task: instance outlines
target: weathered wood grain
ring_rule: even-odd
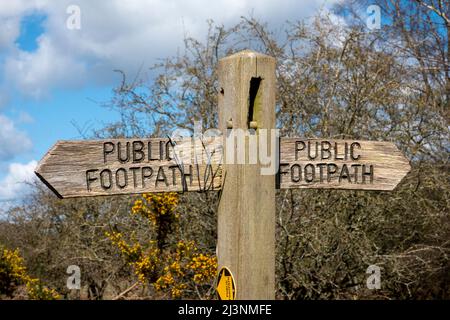
[[[237,291],[237,299],[274,299],[275,289],[275,175],[260,175],[261,164],[232,164],[224,163],[224,178],[218,212],[218,240],[217,247],[219,268],[226,267],[231,271],[236,282]],[[230,125],[235,129],[261,128],[268,129],[275,129],[275,59],[271,57],[250,51],[243,51],[220,60],[218,72],[220,85],[223,90],[219,94],[219,130],[225,134]],[[253,104],[253,110],[249,109]]]
[[[411,169],[409,162],[392,142],[349,140],[283,138],[281,142],[280,153],[280,167],[277,186],[283,188],[321,188],[367,190],[393,190]]]
[[[221,188],[222,169],[220,165],[223,159],[221,137],[215,140],[197,141],[189,139],[178,144],[175,150],[168,139],[123,139],[80,141],[59,141],[39,163],[36,173],[57,195],[64,198],[75,197],[152,192],[217,190]],[[294,188],[316,188],[370,190],[393,190],[410,170],[409,162],[392,142],[349,140],[286,138],[281,138],[280,147],[280,165],[276,187],[281,189]],[[133,160],[133,145],[140,142],[144,145],[142,152],[135,152]],[[253,176],[259,175],[259,168],[251,164]],[[180,169],[183,163],[186,184],[184,186]],[[128,157],[128,161],[119,161],[118,143],[120,143],[122,160]],[[107,153],[105,163],[105,142],[107,151],[111,151],[111,145],[115,146],[114,152]],[[111,188],[104,188],[109,186],[109,172],[104,170],[110,170],[112,175]],[[125,152],[127,142],[129,146],[129,156]],[[123,187],[125,174],[129,182]],[[103,171],[103,187],[100,175]],[[152,153],[148,153],[150,142]],[[229,170],[235,170],[230,165]],[[116,178],[118,169],[118,184]],[[173,154],[177,155],[176,161]]]
[[[204,145],[198,141],[194,142],[192,149],[189,149],[192,139],[179,143],[174,149],[168,139],[151,138],[153,139],[123,139],[76,141],[58,141],[49,151],[40,162],[35,171],[39,178],[61,198],[154,192],[183,191],[217,190],[221,183],[221,169],[216,165],[207,165],[211,163],[218,163],[221,152],[214,152],[208,145]],[[180,150],[193,150],[190,152],[184,152]],[[180,167],[184,170],[183,176]],[[119,155],[119,146],[121,151]]]

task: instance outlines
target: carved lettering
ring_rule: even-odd
[[[90,191],[91,191],[90,184],[98,179],[97,177],[93,177],[92,178],[91,173],[94,173],[98,171],[97,169],[91,169],[86,171],[86,178],[87,190]]]
[[[107,155],[113,153],[115,149],[115,147],[114,143],[110,142],[105,142],[103,145],[103,151],[104,159],[104,163],[107,163]]]
[[[116,181],[116,185],[121,189],[125,188],[128,184],[128,176],[127,171],[123,168],[118,168],[115,174]],[[120,177],[120,173],[123,173],[123,183],[119,182],[121,181]]]
[[[143,150],[144,148],[144,143],[141,141],[133,141],[132,146],[133,162],[135,163],[140,162],[145,159],[145,154]]]
[[[126,142],[125,145],[125,152],[123,152],[121,146],[121,142],[118,142],[117,145],[117,149],[118,161],[122,163],[125,163],[129,161],[130,155],[130,142]],[[123,153],[125,153],[125,156],[123,156]]]
[[[112,185],[112,174],[111,170],[107,169],[105,169],[100,172],[100,178],[101,186],[104,190],[108,190],[111,189]],[[105,175],[107,178],[107,183],[105,180]]]

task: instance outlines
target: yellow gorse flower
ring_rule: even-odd
[[[149,220],[153,225],[157,225],[161,216],[170,216],[175,219],[179,217],[175,212],[179,200],[178,198],[178,194],[173,192],[157,194],[144,194],[142,199],[136,200],[131,210],[132,214],[136,215],[140,215],[145,218]]]
[[[112,243],[116,245],[121,252],[127,259],[129,261],[134,261],[138,259],[141,255],[142,253],[142,249],[139,243],[135,242],[133,245],[129,245],[123,238],[122,234],[118,232],[105,232],[105,235],[110,239]]]
[[[12,281],[18,284],[25,284],[29,299],[38,300],[52,300],[60,298],[59,294],[53,289],[49,289],[43,286],[39,279],[33,278],[28,274],[24,263],[24,259],[21,257],[18,249],[14,250],[4,249],[0,251],[0,278],[8,278]]]
[[[193,279],[195,283],[201,284],[206,283],[215,276],[218,267],[217,263],[217,259],[215,256],[207,255],[201,253],[199,254],[195,254],[190,262],[187,267],[194,272]]]
[[[156,291],[165,292],[173,298],[180,298],[189,286],[208,284],[214,279],[217,268],[217,257],[200,252],[194,241],[186,241],[180,240],[174,244],[158,248],[158,241],[151,241],[144,246],[132,239],[130,243],[125,241],[123,233],[118,232],[105,232],[106,235],[119,250],[124,258],[133,269],[140,282],[151,284]],[[180,217],[175,211],[179,201],[178,193],[164,193],[160,194],[145,194],[139,199],[135,201],[131,209],[131,214],[138,215],[147,219],[154,230],[161,230],[161,226],[173,223]]]

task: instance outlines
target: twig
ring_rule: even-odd
[[[132,286],[128,288],[124,291],[112,299],[113,300],[119,300],[121,298],[136,287],[138,284],[139,286],[139,282],[137,282],[132,285]]]

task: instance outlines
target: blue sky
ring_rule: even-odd
[[[74,123],[89,129],[101,128],[104,124],[115,120],[116,116],[100,105],[111,98],[112,90],[120,81],[115,69],[122,69],[129,75],[134,75],[142,67],[146,70],[160,58],[175,55],[177,50],[183,47],[183,38],[185,34],[202,39],[206,36],[207,19],[213,18],[217,24],[231,25],[239,21],[241,16],[250,14],[267,22],[274,28],[280,28],[286,20],[297,20],[312,16],[316,11],[334,1],[294,0],[273,0],[269,1],[243,0],[192,1],[172,0],[135,1],[105,0],[94,1],[82,0],[77,1],[25,0],[0,0],[0,103],[0,204],[19,199],[27,190],[25,182],[34,178],[33,169],[45,153],[58,139],[82,139]],[[80,12],[80,28],[68,27],[68,21],[73,22],[74,15],[69,5],[76,5]]]

